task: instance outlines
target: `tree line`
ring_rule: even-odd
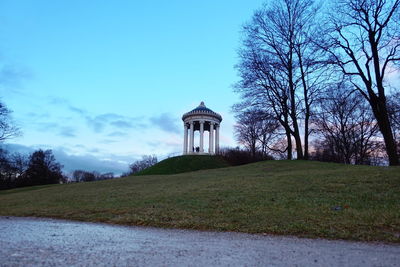
[[[50,184],[55,184],[65,182],[67,181],[67,177],[62,174],[62,165],[57,162],[51,150],[38,150],[32,153],[28,156],[18,153],[11,154],[7,151],[3,149],[0,149],[0,189],[5,189],[28,186]]]
[[[56,159],[51,150],[43,150],[39,149],[28,155],[17,153],[10,153],[6,150],[0,148],[0,190],[20,187],[51,184],[55,184],[77,182],[87,182],[111,179],[115,178],[114,173],[100,173],[95,171],[75,170],[69,175],[64,174],[62,170],[63,166]]]
[[[400,95],[398,86],[394,82],[394,74],[398,74],[400,59],[400,0],[337,0],[329,3],[315,2],[311,0],[279,0],[266,2],[264,6],[255,12],[251,20],[243,26],[243,39],[239,54],[239,62],[236,66],[241,79],[235,85],[235,92],[239,93],[242,100],[233,107],[237,120],[235,131],[237,140],[255,154],[257,152],[274,154],[282,158],[312,159],[359,164],[381,164],[383,154],[390,165],[399,165],[400,137]]]

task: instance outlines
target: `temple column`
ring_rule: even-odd
[[[204,151],[204,121],[200,121],[200,151],[198,152],[203,153]]]
[[[216,125],[216,129],[215,144],[215,153],[218,154],[219,152],[219,128],[220,128],[219,124]]]
[[[213,141],[214,137],[214,123],[212,122],[210,122],[210,126],[209,139],[209,152],[210,154],[214,154],[214,148],[213,150],[214,143]]]
[[[194,149],[193,151],[194,145],[194,123],[192,120],[190,123],[190,141],[189,154],[190,154],[194,153]]]
[[[184,123],[184,140],[183,151],[183,155],[186,155],[188,151],[188,128],[186,123]]]

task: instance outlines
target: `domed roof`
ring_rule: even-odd
[[[222,119],[221,115],[217,113],[206,107],[203,101],[202,101],[199,106],[192,110],[186,113],[182,116],[182,120],[185,120],[187,117],[195,115],[203,115],[210,116],[214,117],[220,121],[222,121]]]

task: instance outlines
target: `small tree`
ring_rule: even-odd
[[[109,173],[104,173],[99,176],[98,179],[99,180],[104,180],[113,179],[114,177],[114,173],[112,172],[107,172]]]
[[[3,149],[0,149],[0,189],[5,189],[12,188],[16,186],[17,181],[23,177],[28,167],[28,160],[26,156],[22,154],[17,153],[9,154],[9,152]]]
[[[19,135],[20,133],[19,129],[13,123],[10,116],[11,112],[1,101],[0,103],[0,142],[2,142],[5,140],[15,136]]]
[[[277,135],[277,131],[280,126],[278,121],[274,119],[273,115],[270,114],[257,109],[249,109],[251,110],[242,111],[238,112],[236,117],[238,120],[235,126],[235,131],[236,139],[249,150],[253,158],[254,159],[259,151],[263,156],[267,155],[267,149],[271,148],[271,143],[276,139]]]
[[[372,152],[377,149],[378,144],[377,137],[378,131],[378,126],[364,98],[355,92],[349,94],[349,90],[345,83],[340,83],[334,88],[327,88],[326,97],[319,102],[319,111],[315,118],[314,123],[317,128],[318,132],[324,139],[316,144],[317,152],[313,157],[319,160],[338,162],[350,164],[350,163],[359,164],[369,164]]]
[[[13,185],[13,180],[12,178],[13,170],[12,166],[10,162],[9,155],[7,151],[3,149],[0,149],[0,189],[7,189],[12,187]]]
[[[84,173],[86,171],[80,170],[74,170],[72,174],[73,181],[76,182],[81,182],[85,179],[83,179]]]

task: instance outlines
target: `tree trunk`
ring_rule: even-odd
[[[384,139],[385,146],[389,161],[389,166],[394,166],[399,165],[399,155],[397,154],[396,143],[394,139],[389,119],[386,105],[386,101],[382,101],[375,96],[370,99],[370,103],[372,107],[375,117],[378,123],[379,129]]]
[[[306,110],[305,118],[305,122],[304,131],[305,131],[304,136],[304,157],[302,157],[306,160],[308,160],[309,156],[308,146],[309,136],[309,113],[308,115]]]
[[[287,143],[287,158],[288,160],[292,160],[292,146],[291,133],[290,128],[288,122],[288,116],[286,113],[284,116],[284,121],[285,125],[284,126],[286,135]]]
[[[299,60],[299,64],[301,73],[301,77],[302,81],[304,98],[305,111],[304,132],[304,159],[307,160],[309,156],[308,148],[309,130],[310,107],[310,105],[308,97],[308,89],[306,81],[305,73],[304,71],[302,59],[302,55],[300,51],[300,47],[298,47],[297,51],[297,55]]]
[[[376,82],[378,91],[378,95],[375,94],[372,89],[368,90],[370,97],[370,103],[371,105],[380,130],[383,136],[387,153],[389,160],[389,165],[392,166],[399,165],[399,157],[397,153],[396,143],[394,139],[393,133],[391,127],[387,108],[386,103],[386,99],[385,92],[383,84],[383,74],[381,74],[380,61],[378,46],[378,44],[373,33],[369,32],[369,38],[373,59]]]
[[[290,116],[292,120],[293,127],[293,131],[292,133],[295,139],[296,145],[297,159],[303,159],[303,153],[301,141],[298,124],[297,119],[296,109],[295,90],[293,78],[293,61],[292,63],[293,48],[291,48],[290,51],[288,66],[288,79],[289,83],[290,99]]]
[[[292,151],[293,151],[292,147],[292,143],[290,131],[286,130],[287,146],[287,158],[288,160],[292,160]]]

